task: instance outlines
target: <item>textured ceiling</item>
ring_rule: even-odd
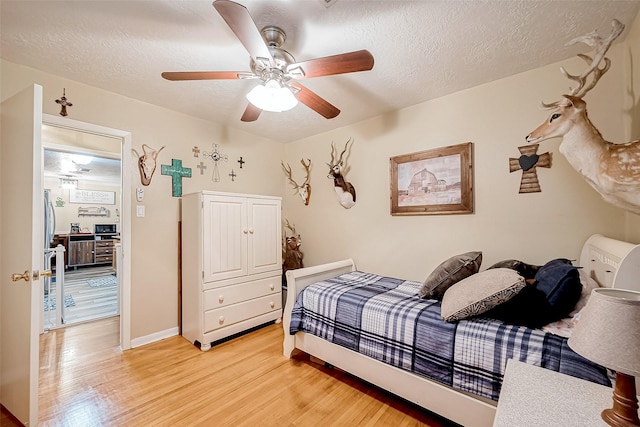
[[[42,141],[45,148],[44,155],[43,169],[45,178],[71,178],[79,180],[83,189],[87,183],[110,186],[120,186],[121,178],[121,149],[122,143],[121,139],[43,124],[42,133]],[[85,160],[91,160],[87,163],[79,162],[75,155],[85,156]]]
[[[322,0],[242,0],[259,28],[276,24],[286,32],[287,39],[283,47],[300,61],[363,49],[369,50],[376,60],[372,71],[302,80],[303,84],[341,110],[339,117],[328,120],[301,104],[290,111],[282,113],[263,112],[257,121],[245,124],[239,120],[246,106],[245,95],[258,81],[242,80],[172,82],[161,78],[162,71],[249,71],[249,55],[213,7],[210,1],[2,1],[0,5],[1,55],[3,59],[140,100],[283,142],[290,142],[514,74],[562,60],[589,49],[583,45],[566,46],[567,41],[596,29],[604,36],[609,32],[611,20],[616,18],[629,27],[640,10],[640,1],[584,0],[408,1],[338,0],[327,8]],[[66,95],[73,102],[73,92]]]

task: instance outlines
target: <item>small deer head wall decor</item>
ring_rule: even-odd
[[[351,138],[345,143],[345,147],[338,158],[336,159],[337,151],[333,143],[331,145],[331,159],[330,163],[327,163],[329,170],[328,178],[333,180],[334,184],[334,188],[340,204],[346,209],[348,209],[354,206],[356,202],[356,191],[353,185],[349,182],[345,180],[344,175],[348,168],[345,164],[344,159],[344,155],[347,151],[349,143],[353,143]]]
[[[296,233],[295,225],[291,225],[287,218],[285,221],[285,229],[283,229],[283,272],[293,269],[303,268],[303,254],[300,250],[301,240],[300,234]],[[286,229],[291,230],[291,235],[287,237]]]
[[[298,194],[304,203],[305,205],[309,205],[311,193],[310,177],[311,161],[312,160],[308,159],[306,164],[303,158],[300,162],[302,164],[305,170],[306,174],[305,180],[302,184],[298,184],[292,177],[292,172],[291,168],[289,164],[285,165],[282,161],[281,164],[282,168],[290,183],[295,190],[294,194]]]
[[[142,185],[147,186],[151,183],[151,180],[156,168],[156,161],[158,154],[166,147],[162,146],[160,149],[156,150],[145,144],[142,145],[143,154],[141,155],[134,149],[132,149],[133,153],[138,157],[138,167],[140,175]]]
[[[562,137],[559,149],[575,170],[582,174],[586,181],[609,203],[640,215],[640,140],[623,143],[614,143],[606,141],[588,118],[586,104],[583,98],[609,69],[612,62],[604,56],[612,43],[624,31],[624,25],[617,20],[613,20],[611,33],[605,38],[600,37],[595,31],[572,40],[569,44],[583,42],[595,50],[593,57],[582,54],[577,55],[588,64],[587,69],[580,75],[571,75],[562,67],[561,72],[568,78],[577,83],[576,87],[563,96],[562,100],[548,104],[542,103],[544,107],[553,110],[546,121],[526,136],[527,143],[536,143],[555,137]]]

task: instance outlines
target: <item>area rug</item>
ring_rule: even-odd
[[[117,278],[112,275],[108,275],[110,276],[106,276],[95,278],[93,278],[87,279],[87,282],[90,287],[94,287],[113,286],[117,284]]]
[[[55,296],[51,296],[51,298],[50,299],[48,295],[44,295],[44,311],[50,311],[48,310],[54,311],[56,308],[56,300]],[[71,307],[76,305],[72,295],[68,294],[70,295],[65,295],[64,299],[65,307]]]

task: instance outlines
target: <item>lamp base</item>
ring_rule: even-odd
[[[623,427],[640,426],[640,420],[638,417],[638,401],[636,395],[635,378],[629,375],[617,372],[616,377],[616,385],[613,394],[613,408],[605,409],[601,414],[602,419],[610,426],[619,427]]]

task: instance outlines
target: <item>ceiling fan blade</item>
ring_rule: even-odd
[[[243,45],[255,62],[260,58],[267,58],[272,66],[274,66],[274,60],[257,27],[248,11],[243,5],[227,0],[217,0],[212,3],[215,8]]]
[[[223,71],[206,71],[204,72],[164,72],[161,74],[163,78],[173,81],[192,80],[205,80],[228,79],[235,79],[244,78],[245,75],[253,75],[250,73],[245,72]]]
[[[326,118],[329,119],[333,118],[340,114],[340,110],[331,104],[309,89],[297,83],[290,83],[289,85],[297,89],[297,93],[294,92],[295,97],[302,103]]]
[[[241,118],[241,121],[246,122],[251,122],[257,120],[260,115],[262,111],[263,110],[259,108],[250,103],[249,102]]]
[[[370,52],[366,50],[361,50],[352,52],[304,61],[289,65],[286,70],[291,73],[294,78],[308,78],[371,70],[374,64],[374,59]],[[295,70],[300,67],[303,71],[303,76],[297,76]]]

